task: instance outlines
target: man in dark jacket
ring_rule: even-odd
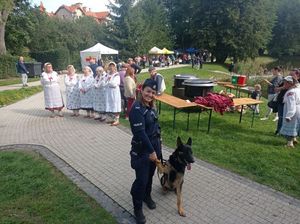
[[[22,79],[22,83],[23,87],[28,86],[27,82],[28,78],[29,71],[27,69],[24,63],[24,59],[21,55],[19,58],[19,60],[16,65],[17,73],[21,75]]]
[[[92,69],[93,73],[93,77],[95,78],[97,74],[96,75],[96,70],[98,66],[97,62],[96,64],[96,60],[97,59],[93,58],[90,60],[90,65],[88,66]]]
[[[141,67],[136,64],[132,58],[129,58],[127,62],[128,62],[128,63],[134,70],[134,74],[136,75],[140,73],[142,69],[141,68]]]

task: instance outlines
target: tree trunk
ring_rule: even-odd
[[[0,22],[0,55],[5,55],[6,53],[5,37],[5,27],[6,23]]]
[[[216,55],[216,62],[219,63],[223,64],[227,58],[228,57],[227,53],[219,51],[220,52],[216,52],[215,57]]]

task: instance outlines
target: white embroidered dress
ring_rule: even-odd
[[[117,71],[116,73],[112,74],[108,73],[107,77],[106,94],[106,112],[114,113],[118,113],[121,112],[121,97],[119,85],[120,85],[120,77]]]
[[[44,91],[45,108],[49,110],[58,109],[60,109],[64,107],[62,95],[60,89],[59,82],[59,78],[56,72],[54,71],[53,71],[50,73],[43,72],[41,76],[41,83],[43,87]]]
[[[100,76],[97,75],[95,78],[94,85],[94,94],[93,107],[94,111],[101,112],[105,112],[106,108],[106,97],[105,99],[107,81],[107,77],[106,73],[104,73]]]
[[[66,74],[64,81],[65,81],[66,91],[66,105],[67,109],[72,110],[80,109],[80,96],[79,83],[79,79],[77,75],[75,74],[71,76],[67,75]]]
[[[283,102],[284,102],[283,122],[282,127],[280,131],[281,134],[287,136],[291,136],[295,137],[299,134],[300,122],[300,88],[296,87],[289,90],[285,93]],[[286,121],[286,119],[289,119],[289,122]]]
[[[80,79],[79,84],[79,89],[84,91],[80,91],[80,104],[81,109],[90,110],[94,109],[93,108],[93,91],[94,79],[92,74],[88,75],[90,76],[84,76]]]

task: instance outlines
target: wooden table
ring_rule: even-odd
[[[232,89],[236,90],[236,97],[240,97],[241,88],[244,87],[246,87],[246,84],[241,85],[239,84],[225,84],[224,86],[226,89],[227,92],[227,89],[230,89],[230,94]]]
[[[190,110],[183,111],[186,109],[199,109],[198,116],[197,130],[199,127],[200,113],[203,111],[209,111],[209,116],[207,133],[209,133],[210,129],[211,120],[212,108],[197,104],[193,102],[189,102],[174,96],[165,93],[161,94],[163,95],[155,96],[155,98],[159,103],[159,107],[158,111],[160,114],[161,110],[161,103],[164,103],[174,108],[173,117],[173,129],[175,128],[176,116],[177,113],[181,112],[185,112],[188,114],[187,125],[187,130],[189,130],[189,120]]]
[[[247,106],[250,105],[255,105],[255,108],[253,110],[251,126],[252,128],[253,126],[255,111],[256,106],[259,104],[263,103],[263,101],[257,100],[250,98],[234,98],[233,100],[234,106],[241,106],[240,118],[239,123],[241,123],[243,112],[244,106],[247,105]]]

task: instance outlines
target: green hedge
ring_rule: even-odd
[[[49,62],[53,65],[54,70],[61,70],[66,69],[67,66],[70,62],[70,55],[69,50],[65,48],[60,48],[62,49],[57,49],[53,50],[38,52],[32,52],[30,53],[31,57],[44,64],[44,63]]]
[[[0,79],[8,78],[12,76],[16,76],[17,75],[16,68],[16,64],[18,60],[19,56],[3,55],[1,56],[0,57]]]

